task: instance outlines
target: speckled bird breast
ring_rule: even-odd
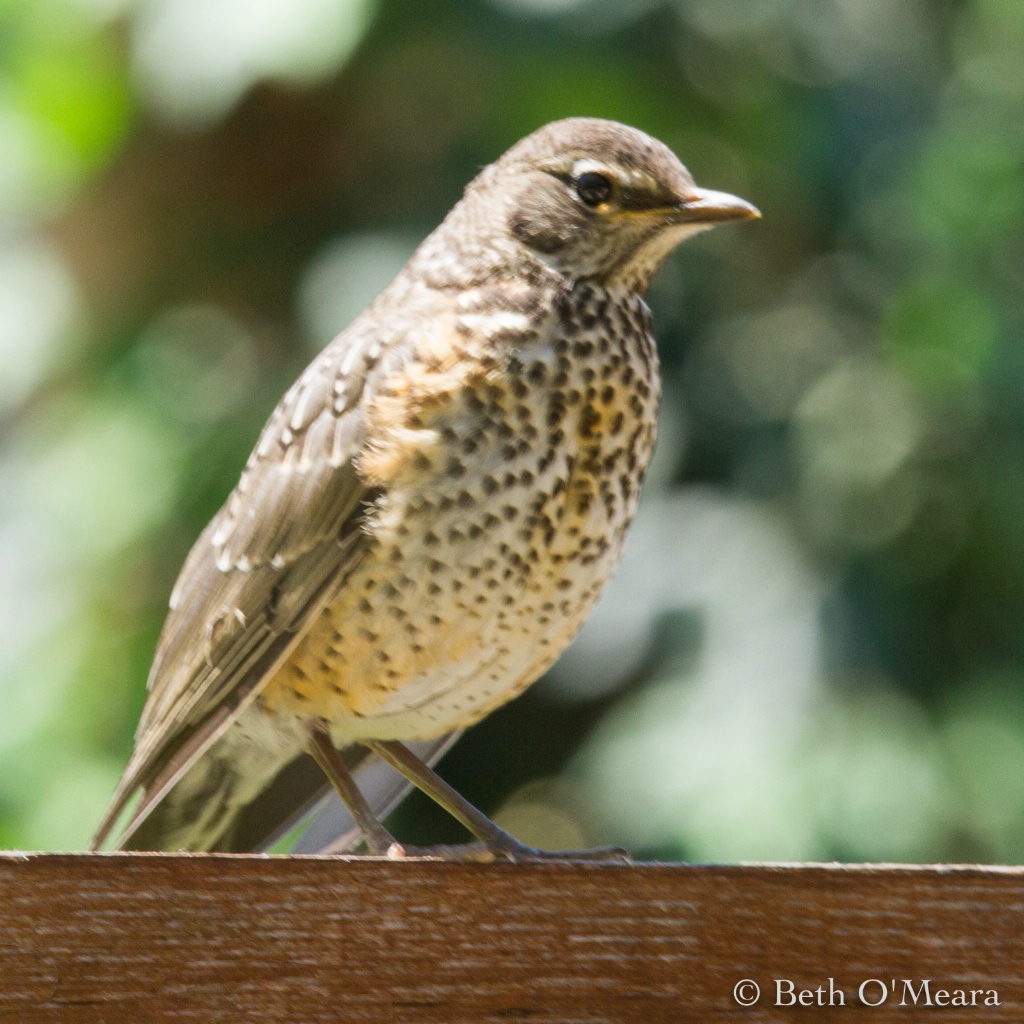
[[[491,295],[468,292],[453,315],[371,402],[368,411],[368,446],[358,470],[381,495],[369,519],[370,551],[261,697],[264,706],[328,720],[337,739],[422,739],[473,723],[532,683],[559,655],[583,623],[619,559],[626,530],[633,517],[655,437],[660,378],[648,310],[638,296],[579,285],[544,306],[528,301],[496,303]]]

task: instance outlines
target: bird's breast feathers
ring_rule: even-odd
[[[328,701],[330,708],[315,709],[349,736],[371,735],[402,739],[431,735],[475,720],[535,679],[561,652],[583,622],[617,562],[653,445],[658,394],[652,342],[645,311],[631,300],[587,291],[575,297],[582,307],[566,313],[556,305],[524,327],[507,308],[472,321],[451,359],[443,344],[426,345],[372,398],[368,411],[368,443],[358,469],[379,496],[366,524],[373,546],[344,589],[295,653],[289,687],[268,687],[267,700],[302,692],[303,711],[312,711],[308,701]]]

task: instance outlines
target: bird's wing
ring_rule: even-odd
[[[368,542],[361,523],[371,497],[352,462],[365,436],[365,400],[376,379],[395,371],[408,348],[360,319],[323,351],[289,390],[269,420],[234,492],[191,550],[172,593],[170,613],[162,632],[148,683],[149,695],[136,736],[136,748],[92,845],[100,845],[134,792],[141,787],[146,791],[132,821],[136,825],[241,712],[285,658],[364,553]]]

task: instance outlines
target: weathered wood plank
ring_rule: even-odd
[[[109,854],[0,856],[0,1022],[16,1024],[144,1024],[234,1021],[477,1024],[544,1021],[553,1024],[707,1024],[717,1022],[971,1022],[1024,1021],[1024,869],[801,866],[711,867],[562,864],[486,866],[348,859]],[[811,1005],[776,1005],[779,979],[807,991]],[[973,1006],[935,1006],[940,990],[983,993]],[[762,998],[752,1007],[739,1006],[735,987],[746,978],[759,984]]]

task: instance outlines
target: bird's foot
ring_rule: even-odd
[[[423,859],[453,862],[480,863],[490,863],[497,859],[493,851],[488,844],[481,842],[473,842],[458,844],[438,844],[427,846],[414,846],[395,842],[388,849],[386,855],[390,860]]]
[[[440,844],[424,847],[410,846],[395,842],[388,848],[386,856],[393,860],[415,859],[420,858],[440,861],[482,863],[504,862],[509,863],[531,863],[543,861],[581,861],[615,864],[630,864],[633,860],[627,851],[618,847],[606,847],[578,850],[549,850],[533,848],[510,838],[494,842],[473,842],[461,844]]]
[[[490,845],[496,860],[502,860],[514,863],[528,863],[542,861],[584,861],[596,863],[623,864],[632,864],[632,858],[626,849],[614,846],[574,850],[550,850],[531,847],[514,840],[510,843],[504,842]]]

